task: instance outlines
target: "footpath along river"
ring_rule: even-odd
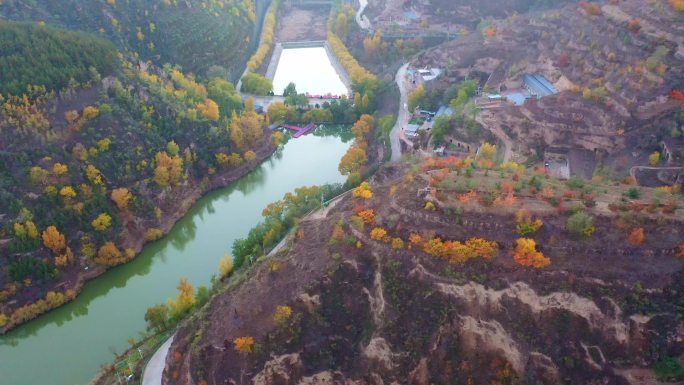
[[[0,339],[0,385],[84,385],[93,377],[102,365],[112,361],[114,352],[122,352],[127,346],[127,340],[145,330],[144,314],[147,308],[175,295],[175,287],[181,277],[187,277],[194,286],[209,285],[211,276],[217,272],[219,259],[230,251],[233,241],[246,236],[249,230],[262,219],[261,212],[266,205],[298,187],[340,182],[345,179],[337,169],[339,161],[351,143],[349,132],[341,136],[318,136],[310,134],[290,141],[278,152],[251,173],[227,187],[210,193],[198,201],[184,218],[180,220],[166,237],[148,245],[134,261],[114,269],[86,285],[82,293],[72,302],[16,329]]]

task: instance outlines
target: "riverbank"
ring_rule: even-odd
[[[145,312],[153,305],[166,302],[169,297],[174,295],[178,281],[185,277],[198,291],[202,286],[211,287],[212,275],[218,274],[217,265],[224,255],[231,254],[231,246],[235,240],[243,238],[263,220],[262,211],[269,203],[282,199],[285,194],[303,186],[343,183],[346,178],[338,172],[339,161],[350,146],[350,129],[344,128],[334,135],[318,131],[295,140],[291,140],[253,171],[228,186],[206,194],[196,202],[186,215],[180,219],[166,237],[146,245],[141,255],[132,261],[111,270],[84,286],[82,293],[73,301],[17,329],[0,339],[0,370],[4,383],[15,385],[51,384],[68,385],[88,383],[103,365],[112,362],[116,354],[131,348],[128,339],[140,339],[140,333],[146,331]],[[35,370],[36,366],[50,368],[45,370]]]
[[[165,237],[178,221],[184,217],[195,202],[211,191],[224,187],[248,174],[274,153],[276,149],[270,137],[270,130],[264,130],[265,139],[260,148],[256,149],[256,159],[252,162],[246,162],[237,168],[218,173],[210,181],[196,180],[174,189],[172,200],[167,200],[163,206],[160,229]],[[98,265],[97,267],[80,272],[73,281],[66,281],[60,289],[69,294],[65,296],[61,303],[55,302],[56,306],[50,307],[32,317],[19,322],[8,322],[0,331],[0,336],[5,335],[20,326],[30,322],[76,299],[86,283],[99,277],[115,266],[110,267]],[[137,258],[147,243],[154,242],[146,238],[145,229],[137,226],[133,229],[126,229],[119,237],[119,245],[126,250],[133,250],[135,254],[124,263],[129,263]]]

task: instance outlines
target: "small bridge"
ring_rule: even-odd
[[[316,128],[316,124],[312,123],[309,123],[308,125],[304,127],[300,127],[286,124],[282,124],[281,127],[291,130],[295,132],[293,136],[294,138],[298,138],[308,133],[314,129]]]

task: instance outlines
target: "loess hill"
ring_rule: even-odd
[[[364,185],[325,210],[302,220],[285,250],[231,277],[217,295],[179,330],[167,358],[164,384],[383,384],[659,384],[666,380],[682,379],[682,366],[677,360],[683,353],[684,234],[681,195],[645,188],[634,188],[605,180],[584,181],[574,178],[566,182],[510,164],[494,167],[484,160],[439,159],[413,160],[381,168],[371,185]]]
[[[543,74],[559,90],[557,94],[517,106],[510,104],[485,106],[476,120],[490,130],[500,132],[515,141],[521,155],[542,157],[543,150],[550,147],[574,148],[593,152],[598,161],[624,175],[630,167],[644,161],[645,155],[660,149],[660,142],[666,140],[682,145],[681,135],[673,135],[684,123],[683,103],[673,96],[672,91],[684,88],[684,12],[677,12],[672,2],[662,1],[644,2],[636,0],[604,2],[565,2],[556,8],[497,18],[483,19],[478,28],[465,36],[426,51],[413,64],[419,68],[424,66],[447,67],[445,74],[450,83],[466,77],[477,77],[486,93],[500,93],[523,88],[523,74],[535,73]],[[630,153],[639,154],[639,160],[631,159]]]

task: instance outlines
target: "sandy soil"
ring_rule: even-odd
[[[294,6],[283,6],[279,12],[276,40],[282,42],[299,41],[322,40],[326,40],[326,25],[329,12],[329,7],[326,6],[302,8],[298,8]]]

